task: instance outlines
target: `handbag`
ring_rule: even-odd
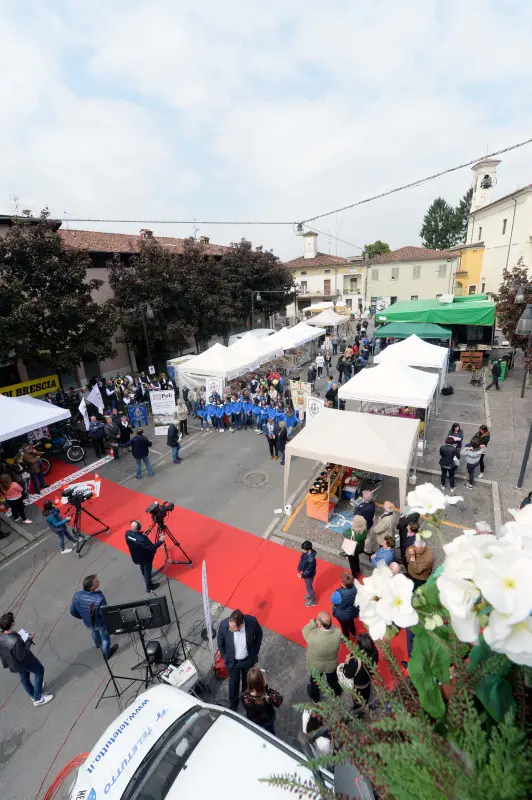
[[[456,467],[460,466],[460,460],[457,456],[453,456],[453,462]]]
[[[353,536],[353,532],[351,529],[351,538],[349,539],[344,538],[341,549],[349,556],[354,555],[356,549],[357,543]]]

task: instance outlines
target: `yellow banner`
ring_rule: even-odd
[[[5,387],[0,387],[0,394],[11,397],[19,397],[27,395],[36,396],[52,392],[57,392],[60,387],[59,376],[55,374]]]

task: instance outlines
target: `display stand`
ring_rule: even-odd
[[[307,493],[306,500],[306,509],[307,517],[328,523],[334,509],[334,505],[331,500],[339,486],[341,485],[345,468],[337,464],[331,471],[327,478],[327,491],[319,494],[315,494]]]

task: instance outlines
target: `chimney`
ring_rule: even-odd
[[[311,231],[307,231],[302,236],[304,244],[304,252],[303,257],[306,259],[311,259],[316,258],[318,253],[317,244],[318,234]]]
[[[203,235],[199,237],[199,242],[202,244],[208,245],[210,242],[210,238],[207,236]]]
[[[140,232],[140,236],[143,238],[153,238],[153,231],[148,229],[141,229]]]
[[[474,173],[473,194],[471,206],[471,213],[491,203],[491,191],[497,182],[496,173],[497,167],[501,162],[496,159],[486,159],[479,162],[472,167]]]

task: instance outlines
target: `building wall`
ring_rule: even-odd
[[[482,262],[481,281],[485,283],[485,290],[496,292],[501,284],[503,270],[514,266],[521,256],[526,266],[532,267],[532,191],[526,191],[487,208],[478,210],[469,217],[467,243],[482,241],[484,245],[484,253]]]
[[[338,267],[313,267],[309,258],[309,265],[299,269],[293,270],[294,280],[301,287],[298,291],[298,302],[300,309],[305,302],[312,305],[324,302],[331,302],[336,301],[339,306],[357,308],[359,300],[363,301],[365,284],[365,268],[360,266],[347,263]],[[287,308],[287,316],[291,317],[294,312],[294,303]],[[325,294],[326,281],[330,281],[330,293]]]
[[[117,372],[128,373],[135,370],[128,348],[125,344],[117,341],[118,332],[113,338],[113,346],[116,351],[116,357],[103,360],[99,364],[102,377],[115,377]],[[94,278],[103,281],[103,285],[97,290],[93,291],[93,298],[99,305],[112,297],[113,293],[108,281],[108,271],[106,267],[92,267],[87,270],[87,276],[89,280]]]
[[[414,261],[372,265],[369,261],[366,296],[369,304],[374,297],[395,297],[398,301],[409,301],[413,299],[434,299],[438,294],[453,293],[455,275],[459,256],[448,261],[448,259],[423,261]]]
[[[480,247],[464,249],[461,253],[459,263],[456,274],[456,282],[454,294],[459,296],[479,293],[483,292],[486,287],[481,279],[484,249],[481,245]]]

